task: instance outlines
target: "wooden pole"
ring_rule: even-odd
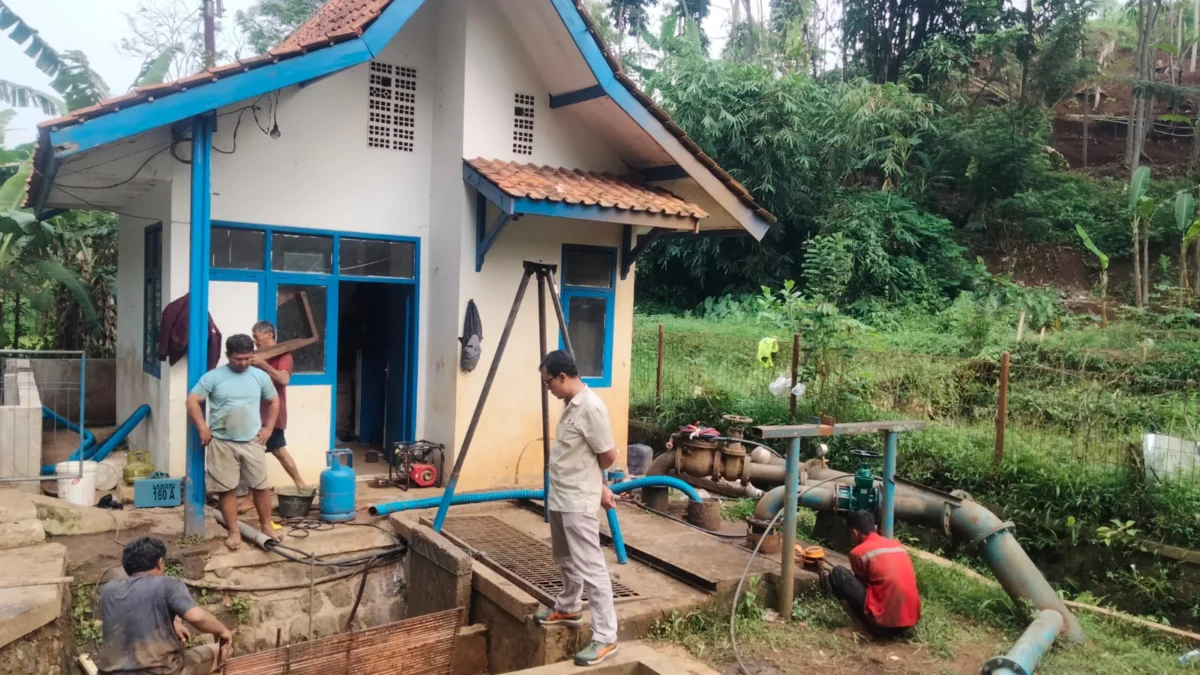
[[[1026,310],[1023,309],[1020,314],[1018,326],[1016,339],[1017,343],[1023,342],[1023,336],[1026,320]]]
[[[1010,365],[1010,353],[1006,351],[1002,353],[998,400],[998,406],[996,422],[995,447],[994,454],[993,469],[999,469],[1004,453],[1004,436],[1005,432]]]
[[[9,582],[0,582],[0,590],[52,585],[67,584],[74,582],[74,577],[70,576],[39,579],[33,579]]]
[[[800,340],[800,333],[796,332],[793,336],[792,358],[791,365],[791,383],[790,404],[790,421],[794,424],[796,420],[797,406],[797,397],[794,391],[797,385],[799,364]]]
[[[663,386],[664,348],[664,326],[660,323],[658,326],[658,340],[656,374],[656,406],[661,406],[662,402]]]
[[[1090,94],[1090,85],[1085,90],[1083,109],[1082,136],[1082,168],[1087,170],[1088,166],[1089,140]]]

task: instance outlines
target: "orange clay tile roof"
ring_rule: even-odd
[[[709,217],[704,210],[664,190],[635,183],[630,179],[604,174],[499,160],[475,159],[466,161],[473,168],[511,197],[559,202],[699,219]]]
[[[331,0],[320,8],[312,18],[289,36],[280,44],[280,48],[297,47],[319,42],[328,38],[350,32],[360,32],[366,25],[379,16],[383,9],[389,4],[390,0]]]
[[[37,156],[49,151],[49,131],[83,122],[96,117],[246,71],[361,36],[365,30],[390,4],[391,0],[329,0],[310,20],[268,53],[209,69],[177,81],[137,88],[129,93],[39,124],[41,134],[35,150]],[[628,77],[599,34],[581,0],[573,0],[580,15],[620,83],[672,134],[743,203],[768,223],[774,223],[777,218],[756,202],[747,189],[717,164],[651,99]],[[28,181],[29,193],[28,202],[32,202],[40,184],[41,172],[32,171]],[[35,166],[45,166],[41,161],[35,161]]]

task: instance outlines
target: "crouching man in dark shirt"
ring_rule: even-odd
[[[848,521],[855,546],[849,554],[852,571],[840,566],[831,571],[830,580],[834,595],[841,601],[858,627],[876,638],[893,638],[905,635],[919,620],[921,606],[914,569],[908,553],[902,544],[877,534],[875,519],[868,511],[859,510],[850,514]]]
[[[228,656],[232,633],[209,612],[197,606],[183,582],[165,575],[166,544],[157,539],[146,537],[130,542],[123,551],[122,565],[129,578],[107,582],[104,587],[100,601],[100,613],[103,625],[103,645],[96,662],[100,672],[106,675],[208,675],[215,672]],[[213,635],[217,642],[189,648],[185,646],[190,638],[188,624],[201,632]]]

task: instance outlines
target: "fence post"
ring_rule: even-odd
[[[1005,434],[1010,364],[1010,352],[1006,351],[1002,353],[997,410],[995,444],[993,466],[994,471],[1000,467],[1004,453],[1004,438]]]
[[[663,385],[664,346],[664,326],[660,323],[658,327],[657,362],[656,369],[656,406],[660,408],[662,403]]]
[[[790,421],[794,424],[796,420],[797,406],[797,397],[794,391],[797,385],[799,362],[800,333],[796,332],[793,336],[792,358],[791,365],[791,383],[790,404]]]

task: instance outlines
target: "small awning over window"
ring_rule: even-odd
[[[685,230],[696,230],[700,220],[709,217],[703,209],[665,190],[638,183],[634,179],[578,170],[478,158],[464,162],[465,179],[509,216],[540,215]]]

